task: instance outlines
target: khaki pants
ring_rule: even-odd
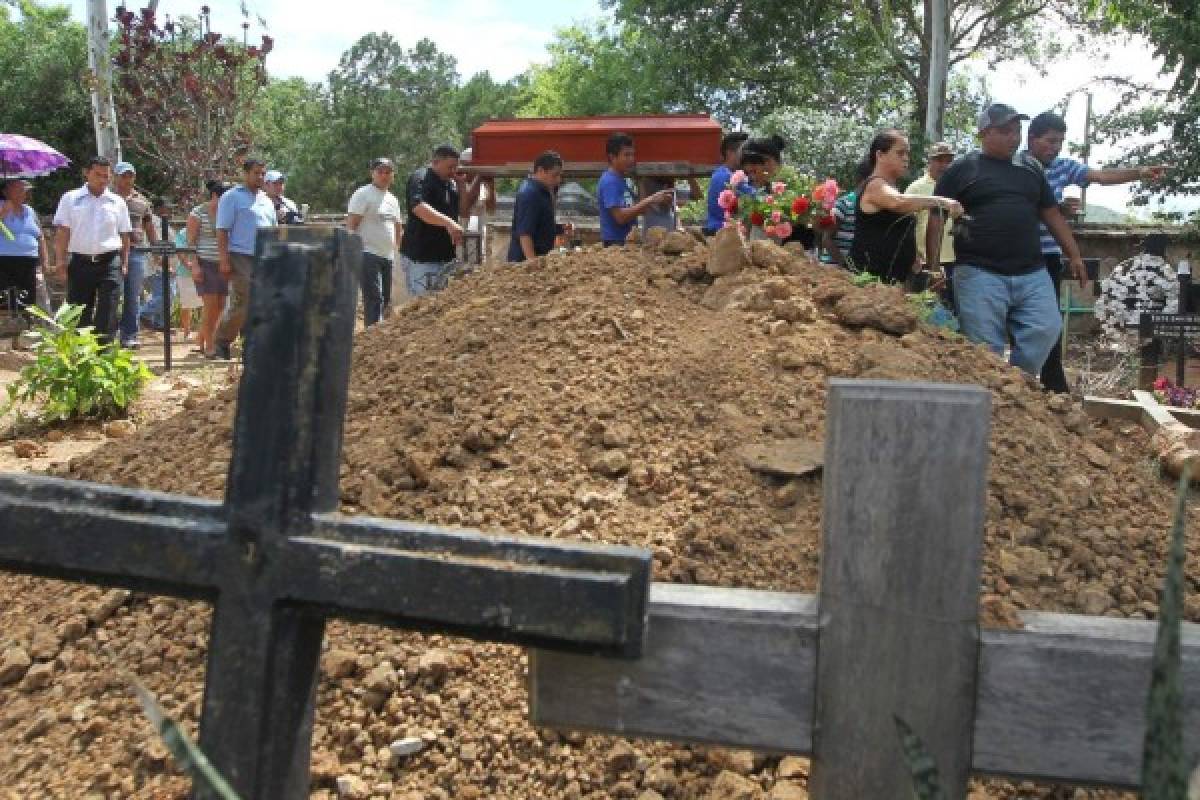
[[[216,346],[229,346],[237,337],[241,331],[247,315],[250,295],[250,282],[254,260],[252,256],[230,252],[232,273],[228,278],[229,291],[227,303],[221,317],[214,337]]]

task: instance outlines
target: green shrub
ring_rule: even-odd
[[[110,417],[122,414],[136,398],[152,374],[141,361],[136,360],[123,348],[101,344],[90,327],[79,328],[83,307],[63,304],[52,318],[34,306],[27,310],[43,322],[43,326],[32,332],[34,361],[22,369],[19,378],[8,386],[9,409],[19,402],[41,403],[41,419],[48,422],[88,417]]]

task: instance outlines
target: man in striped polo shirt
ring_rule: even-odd
[[[1044,166],[1047,180],[1064,215],[1070,219],[1079,212],[1079,202],[1073,199],[1064,201],[1063,192],[1067,186],[1085,187],[1090,184],[1111,185],[1126,183],[1138,180],[1159,180],[1165,172],[1165,166],[1095,169],[1073,158],[1060,156],[1067,128],[1064,118],[1052,112],[1045,112],[1034,117],[1029,126],[1027,137],[1028,152]],[[1070,392],[1063,365],[1060,339],[1054,346],[1041,371],[1041,381],[1047,390],[1060,393]],[[1055,296],[1059,296],[1063,267],[1061,249],[1046,227],[1042,224],[1040,232],[1042,254],[1054,284]]]

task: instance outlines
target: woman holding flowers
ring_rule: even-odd
[[[964,211],[959,201],[939,196],[919,196],[902,194],[896,187],[897,180],[907,172],[909,167],[910,146],[907,137],[896,128],[879,132],[872,140],[862,169],[870,172],[858,191],[854,239],[849,258],[852,269],[868,272],[889,283],[904,283],[919,267],[915,238],[916,212],[935,208],[957,219]]]

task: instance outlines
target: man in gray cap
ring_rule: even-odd
[[[147,258],[145,253],[132,251],[132,247],[137,247],[158,241],[158,232],[153,223],[151,202],[135,188],[136,169],[130,162],[121,161],[113,169],[113,191],[124,200],[127,207],[132,228],[130,239],[131,246],[124,275],[121,313],[119,321],[120,345],[134,350],[139,347],[139,328],[141,297],[145,274]]]
[[[1011,341],[1010,363],[1034,376],[1039,373],[1061,331],[1061,319],[1052,284],[1042,257],[1038,223],[1044,223],[1066,254],[1073,274],[1085,285],[1086,273],[1076,242],[1059,208],[1039,161],[1017,150],[1021,142],[1022,120],[1030,119],[1007,105],[994,102],[978,114],[977,127],[981,148],[953,162],[937,182],[934,194],[959,200],[967,214],[956,223],[956,256],[952,285],[963,334],[1002,355]],[[936,252],[942,233],[942,219],[932,214],[926,232],[926,252]]]

